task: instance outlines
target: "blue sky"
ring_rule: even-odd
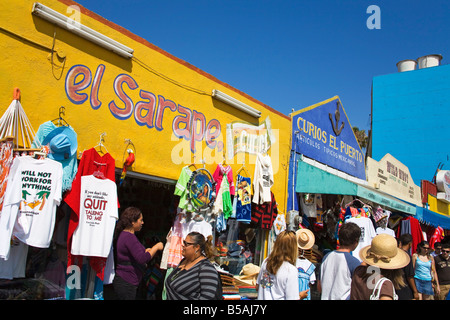
[[[443,55],[442,64],[447,64],[450,59],[450,2],[446,0],[429,1],[393,0],[389,1],[373,0],[333,0],[302,1],[286,0],[185,0],[181,1],[163,0],[110,0],[106,1],[78,0],[79,4],[145,39],[173,55],[190,63],[262,102],[287,115],[293,110],[298,110],[338,95],[346,111],[351,124],[367,131],[370,127],[371,88],[373,77],[397,72],[396,63],[401,60],[417,58],[424,55],[438,53]],[[373,13],[366,13],[371,4],[380,8],[380,29],[369,29],[366,23]]]

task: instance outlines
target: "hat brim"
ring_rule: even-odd
[[[307,229],[300,229],[296,231],[296,236],[298,248],[302,249],[303,250],[307,250],[313,247],[313,246],[315,242],[315,237],[311,230]],[[301,233],[305,233],[307,234],[309,239],[307,243],[301,244],[299,242],[299,238]]]
[[[68,160],[76,154],[78,146],[77,143],[77,135],[75,131],[71,127],[65,126],[60,126],[62,127],[57,127],[47,134],[47,136],[42,140],[42,145],[46,145],[50,143],[50,142],[56,135],[61,134],[66,135],[69,140],[71,145],[70,148],[70,153],[67,159],[63,153],[54,153],[50,152],[47,156],[51,159],[60,161],[61,160]]]
[[[371,246],[372,245],[368,245],[360,250],[359,255],[362,261],[363,261],[369,265],[376,266],[382,269],[399,269],[404,267],[408,265],[410,261],[410,256],[403,250],[397,247],[397,254],[387,262],[383,261],[379,259],[375,262],[374,258],[367,257],[367,253]]]

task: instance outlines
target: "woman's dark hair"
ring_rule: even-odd
[[[420,248],[420,251],[424,251],[423,250],[426,244],[429,248],[430,246],[428,241],[427,241],[424,240],[419,243],[418,242],[417,248],[416,252],[417,251],[418,253]],[[429,258],[431,253],[428,249],[428,251],[426,251],[426,254]]]
[[[116,225],[115,231],[115,235],[116,237],[125,229],[132,227],[132,223],[137,221],[140,217],[142,213],[141,214],[141,210],[135,207],[127,207],[123,212],[120,216],[120,217]]]
[[[187,235],[190,236],[195,245],[199,245],[202,255],[206,256],[209,259],[214,256],[214,254],[212,244],[212,236],[208,236],[207,240],[201,233],[197,232],[191,232]]]

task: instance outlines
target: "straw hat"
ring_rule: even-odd
[[[308,229],[300,229],[296,231],[296,236],[297,240],[298,248],[305,250],[311,249],[315,242],[315,237],[313,233]]]
[[[255,285],[257,277],[260,271],[260,267],[255,265],[251,263],[244,265],[239,275],[240,276],[235,276],[235,278],[247,284],[251,285]]]
[[[244,265],[240,273],[241,276],[244,277],[250,277],[256,275],[258,275],[260,271],[260,267],[253,264],[251,263],[247,263],[249,264]]]
[[[365,247],[361,249],[359,254],[361,259],[368,264],[373,266],[377,266],[383,269],[397,269],[401,268],[405,266],[410,262],[410,258],[408,254],[403,250],[397,247],[397,243],[396,239],[392,236],[387,234],[379,234],[372,239],[371,245]]]

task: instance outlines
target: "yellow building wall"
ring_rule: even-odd
[[[428,200],[429,210],[445,215],[450,216],[450,206],[448,203],[438,200],[436,197],[429,194],[428,195]]]
[[[64,118],[78,134],[78,153],[98,145],[100,134],[105,133],[104,144],[109,152],[116,160],[116,167],[122,168],[128,139],[132,141],[136,151],[136,161],[132,168],[135,172],[177,180],[182,167],[194,162],[201,166],[200,161],[205,160],[205,167],[212,173],[218,164],[223,161],[226,143],[226,125],[235,121],[247,122],[257,126],[269,117],[276,140],[268,152],[271,156],[275,182],[272,188],[281,212],[285,212],[287,176],[290,147],[290,118],[178,58],[167,53],[141,38],[69,0],[40,0],[42,4],[51,8],[133,49],[134,58],[126,59],[32,14],[33,1],[29,0],[0,1],[0,114],[4,113],[12,100],[13,88],[18,87],[21,91],[21,103],[35,131],[45,122],[57,118],[59,107],[65,106]],[[204,125],[220,123],[220,134],[216,131],[219,126],[212,126],[208,133],[217,136],[208,147],[204,137],[195,144],[196,154],[191,151],[193,138],[187,133],[185,138],[177,138],[172,127],[175,120],[183,120],[189,112],[204,120]],[[261,118],[257,119],[212,98],[211,93],[213,89],[219,90],[262,112]],[[170,100],[175,111],[165,108],[161,122],[157,123],[157,116],[150,117],[151,100],[154,95],[156,109],[159,102]],[[253,178],[255,155],[245,154],[245,168]],[[239,155],[227,160],[235,172],[241,167],[244,159]],[[135,118],[138,105],[140,118],[146,118],[147,125],[140,125]],[[193,130],[201,137],[200,119]],[[85,86],[81,85],[90,75],[92,81]],[[178,122],[178,131],[185,129],[185,124]],[[120,115],[132,110],[121,120]],[[128,81],[117,84],[114,88],[116,80]]]

